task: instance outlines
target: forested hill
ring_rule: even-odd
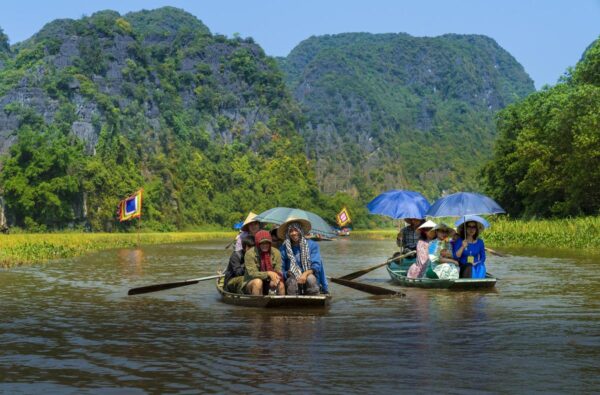
[[[492,159],[484,171],[487,192],[500,202],[503,207],[513,215],[527,217],[561,217],[600,214],[600,37],[587,48],[580,61],[562,77],[558,84],[529,96],[524,100],[514,104],[501,111],[498,116],[499,135]]]
[[[332,219],[334,215],[320,210],[327,206],[320,198],[314,176],[305,157],[302,139],[299,134],[301,113],[286,89],[283,77],[276,64],[253,40],[213,35],[202,22],[182,10],[168,7],[150,11],[133,12],[122,16],[112,11],[102,11],[78,20],[63,19],[51,22],[31,38],[10,48],[10,54],[0,60],[0,152],[3,156],[0,186],[9,224],[36,230],[74,225],[89,226],[95,230],[114,228],[117,202],[139,188],[144,187],[143,226],[155,229],[171,229],[208,224],[230,225],[244,218],[248,211],[283,205],[313,209]],[[6,37],[0,34],[0,54],[8,51]]]
[[[485,36],[449,34],[437,37],[413,37],[407,34],[384,34],[349,33],[308,38],[301,43],[285,58],[278,60],[286,76],[286,81],[305,112],[308,123],[303,130],[309,157],[316,160],[317,179],[323,191],[347,190],[366,198],[381,190],[392,188],[409,188],[424,192],[433,198],[441,192],[465,189],[479,190],[478,168],[490,157],[495,136],[494,115],[498,110],[534,91],[533,82],[519,63],[493,40]]]

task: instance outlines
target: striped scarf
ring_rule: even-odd
[[[290,260],[290,270],[295,278],[300,277],[302,273],[310,269],[311,265],[308,243],[305,237],[302,229],[299,223],[294,222],[289,225],[286,234],[286,238],[284,244],[288,257]],[[296,261],[294,253],[292,249],[292,245],[290,237],[290,229],[295,229],[299,231],[300,235],[300,264]]]

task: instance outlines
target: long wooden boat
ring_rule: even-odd
[[[248,295],[228,292],[223,287],[224,280],[221,277],[217,282],[217,289],[224,303],[241,306],[252,307],[277,308],[321,308],[329,306],[331,299],[331,294],[307,295],[300,295],[296,296],[288,295]]]
[[[497,279],[487,273],[485,278],[477,279],[472,279],[464,278],[452,280],[448,279],[439,279],[421,278],[413,279],[406,277],[406,275],[408,268],[407,264],[403,262],[399,265],[392,262],[386,266],[389,275],[394,283],[406,287],[430,288],[458,290],[473,290],[491,288],[495,286]]]

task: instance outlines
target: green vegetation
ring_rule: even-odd
[[[508,219],[501,216],[490,219],[492,226],[481,235],[487,245],[493,248],[498,247],[537,247],[557,249],[567,249],[596,250],[600,249],[600,217],[588,217],[542,220],[520,220]],[[393,243],[398,232],[397,229],[385,229],[353,231],[350,237],[361,239],[386,239]],[[455,221],[451,219],[445,223],[452,223]]]
[[[494,115],[497,110],[534,91],[533,83],[518,62],[491,39],[483,36],[451,34],[433,38],[396,34],[345,33],[341,34],[312,37],[302,42],[285,58],[279,60],[289,86],[307,116],[307,125],[303,130],[310,157],[316,161],[318,185],[326,192],[345,190],[366,202],[383,190],[399,188],[415,189],[433,199],[446,192],[480,189],[480,178],[477,173],[480,164],[489,159],[495,134]]]
[[[487,245],[495,247],[536,247],[568,249],[598,250],[600,246],[600,217],[583,217],[579,218],[572,218],[548,220],[513,220],[499,219],[493,222],[492,227],[484,233],[483,237]]]
[[[235,232],[181,232],[177,233],[142,233],[138,235],[131,233],[127,234],[87,233],[65,233],[37,234],[33,237],[27,234],[0,235],[0,267],[10,267],[23,264],[40,263],[48,260],[69,258],[79,256],[96,251],[115,248],[132,248],[141,245],[196,242],[206,240],[226,238],[231,239],[235,236]]]
[[[587,49],[581,61],[554,87],[544,89],[509,107],[499,113],[498,118],[499,137],[495,147],[493,159],[483,171],[487,185],[487,192],[492,196],[513,216],[529,218],[534,217],[558,217],[588,215],[598,215],[600,211],[600,38]]]
[[[113,11],[102,11],[78,20],[58,20],[50,23],[30,39],[13,47],[14,56],[0,70],[0,97],[17,93],[26,97],[23,103],[13,102],[2,109],[5,119],[17,121],[18,126],[14,133],[18,138],[2,161],[0,185],[10,225],[29,231],[40,232],[76,227],[97,231],[127,231],[131,223],[117,223],[115,214],[118,201],[139,188],[144,188],[143,229],[161,231],[180,230],[207,224],[229,227],[252,211],[259,212],[275,206],[291,206],[314,211],[331,220],[343,204],[353,205],[349,196],[340,195],[331,201],[319,193],[311,163],[305,159],[303,139],[297,132],[302,122],[301,112],[289,94],[276,64],[250,39],[212,35],[207,27],[189,13],[170,7],[137,12],[122,16]]]
[[[287,205],[313,211],[331,222],[342,205],[348,207],[355,229],[390,227],[392,220],[368,214],[364,204],[381,191],[393,188],[415,189],[432,199],[446,192],[481,189],[480,165],[489,158],[497,129],[500,134],[493,158],[482,173],[486,189],[515,218],[592,215],[600,213],[600,45],[597,41],[588,48],[583,59],[558,85],[521,99],[533,91],[533,83],[514,58],[488,37],[468,35],[448,35],[432,38],[417,38],[404,34],[346,34],[309,38],[278,63],[249,38],[216,36],[196,17],[173,7],[123,14],[105,10],[77,20],[63,19],[50,22],[29,40],[10,47],[6,35],[0,31],[0,147],[11,147],[0,158],[0,193],[10,227],[31,233],[66,229],[127,232],[136,224],[116,222],[117,202],[140,188],[144,188],[143,230],[168,232],[212,225],[227,229],[249,213]]]

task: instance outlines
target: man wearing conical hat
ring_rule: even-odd
[[[234,251],[242,251],[243,249],[241,240],[245,236],[250,236],[254,237],[254,236],[261,228],[261,223],[256,219],[257,215],[253,212],[250,212],[246,218],[241,228],[241,231],[236,238],[236,241]]]

